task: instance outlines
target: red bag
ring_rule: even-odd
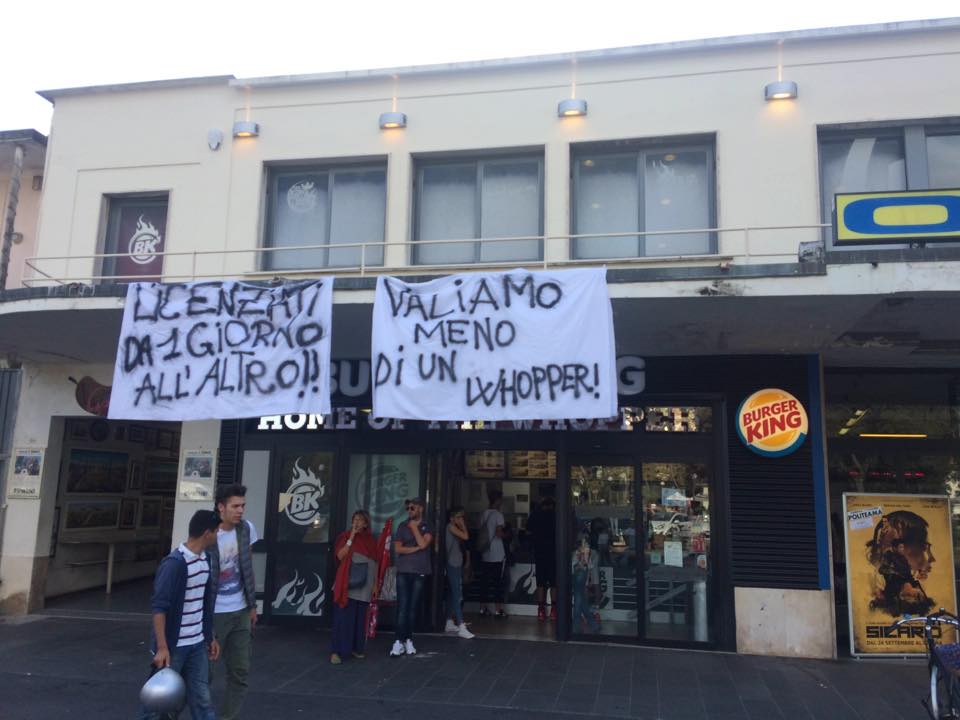
[[[376,636],[378,620],[378,601],[374,596],[369,604],[366,616],[366,638],[375,638]]]
[[[392,533],[392,519],[388,519],[378,539],[379,560],[378,565],[378,573],[366,616],[366,638],[375,638],[378,624],[378,599],[383,582],[383,578],[390,561],[390,544]]]

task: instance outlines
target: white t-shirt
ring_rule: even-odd
[[[206,553],[194,554],[184,543],[178,547],[187,562],[187,575],[182,618],[178,636],[177,647],[193,645],[203,641],[203,614],[205,589],[209,574],[209,565],[207,560]]]
[[[503,514],[498,510],[489,507],[483,514],[481,518],[481,525],[485,525],[490,539],[490,544],[487,550],[482,553],[482,560],[485,562],[502,562],[505,558],[504,546],[502,538],[496,536],[496,530],[498,526],[502,527],[505,523]]]
[[[243,590],[243,584],[240,572],[237,534],[235,528],[229,531],[218,529],[217,536],[220,561],[218,590],[215,609],[215,613],[227,613],[245,609],[247,605]],[[259,539],[254,526],[249,520],[245,520],[248,526],[251,546]]]

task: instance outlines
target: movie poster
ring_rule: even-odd
[[[851,651],[853,655],[885,654],[889,655],[924,654],[923,626],[918,624],[890,630],[892,623],[906,615],[925,615],[943,608],[955,613],[956,605],[953,554],[949,499],[944,496],[843,493]]]

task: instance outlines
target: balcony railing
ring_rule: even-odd
[[[672,267],[716,265],[726,268],[734,264],[797,263],[799,244],[821,241],[825,224],[803,225],[684,229],[680,230],[569,235],[523,236],[497,238],[388,242],[368,242],[288,247],[267,247],[214,250],[167,251],[159,253],[137,253],[138,257],[156,256],[162,258],[162,271],[148,275],[167,282],[243,278],[254,280],[333,274],[348,277],[373,277],[386,274],[397,275],[447,273],[474,269],[535,268],[552,268],[605,265],[618,268],[645,267]],[[22,284],[27,287],[147,280],[144,275],[97,274],[105,260],[132,257],[133,253],[96,253],[81,255],[37,256],[26,258]],[[717,238],[718,252],[691,255],[572,258],[572,248],[613,239],[700,234]],[[538,241],[542,255],[536,258],[428,264],[404,262],[417,246],[469,244],[489,247],[519,241]],[[260,270],[266,258],[284,253],[331,250],[342,252],[351,248],[358,249],[359,262],[352,265],[329,265],[321,267]],[[370,264],[366,259],[372,256],[385,259],[384,263]]]

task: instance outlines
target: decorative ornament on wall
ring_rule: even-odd
[[[103,385],[89,376],[84,376],[78,381],[72,377],[67,378],[76,385],[75,396],[78,405],[87,412],[102,417],[106,417],[108,412],[112,387]]]

